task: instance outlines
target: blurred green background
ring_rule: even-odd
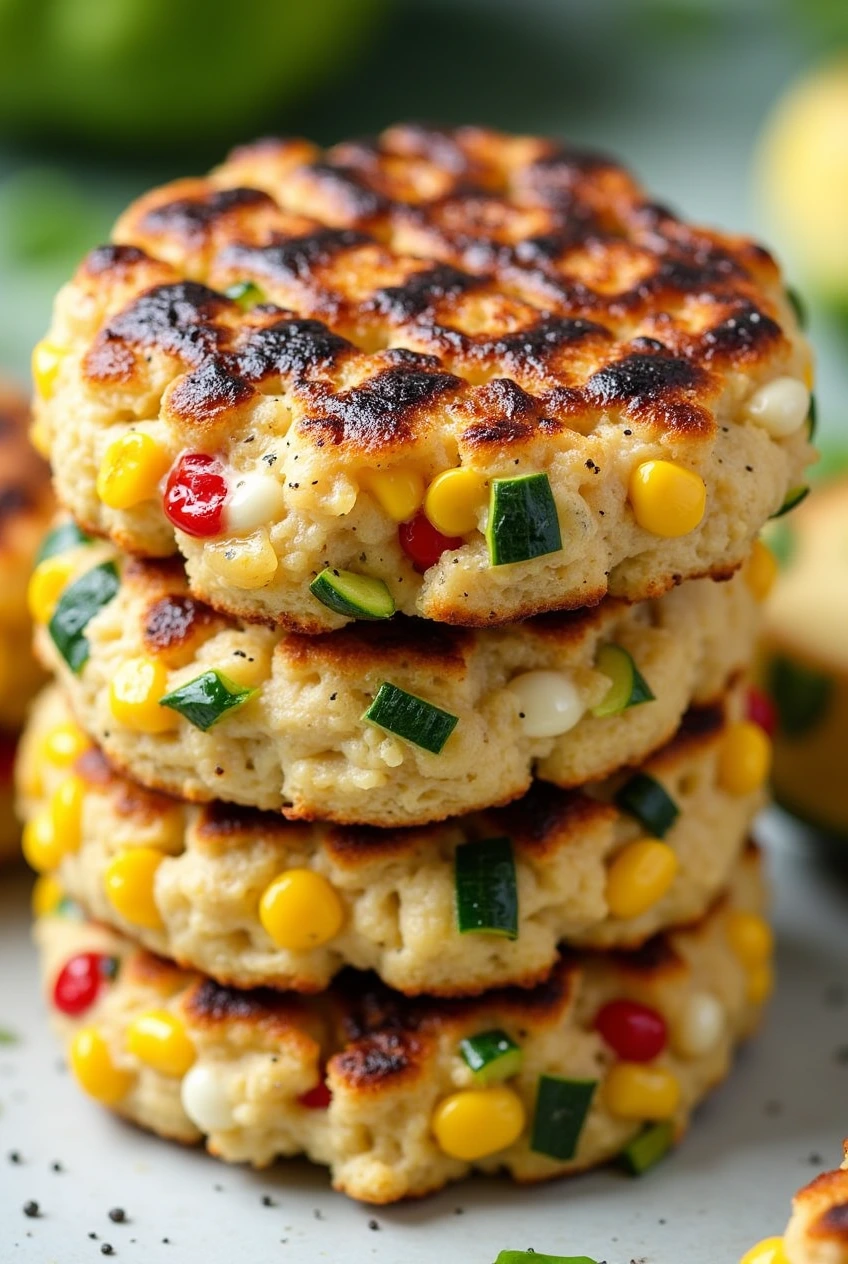
[[[110,223],[127,201],[153,183],[206,169],[236,140],[273,131],[306,134],[324,142],[377,129],[396,118],[417,118],[446,123],[472,121],[562,136],[624,156],[658,197],[703,222],[758,233],[777,245],[791,280],[807,295],[819,360],[818,397],[824,442],[832,447],[848,437],[848,332],[848,86],[848,69],[802,108],[785,95],[801,75],[819,83],[818,67],[848,43],[848,4],[843,0],[238,0],[0,0],[0,365],[25,380],[30,348],[46,327],[52,295],[86,249],[107,235]],[[804,239],[827,243],[826,260],[844,243],[845,265],[821,268],[804,250]],[[764,132],[782,100],[765,176],[761,156]]]

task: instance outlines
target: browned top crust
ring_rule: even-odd
[[[798,1254],[798,1259],[838,1261],[848,1260],[848,1140],[844,1144],[846,1160],[840,1169],[823,1173],[799,1191],[793,1200],[793,1212],[787,1232],[787,1249],[806,1248],[810,1255]]]

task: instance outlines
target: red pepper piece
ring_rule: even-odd
[[[666,1046],[668,1038],[667,1027],[664,1018],[653,1009],[635,1002],[623,999],[611,1002],[602,1007],[595,1018],[595,1027],[605,1041],[622,1060],[640,1062],[649,1061],[658,1056]]]
[[[177,460],[169,473],[164,496],[164,508],[166,515],[173,525],[192,536],[207,537],[222,534],[224,503],[228,493],[228,488],[221,463],[214,457],[201,453],[186,453]]]
[[[459,548],[464,542],[461,537],[448,537],[437,531],[422,512],[409,521],[401,524],[398,531],[400,544],[404,551],[411,560],[416,570],[422,573],[437,563],[445,551]]]

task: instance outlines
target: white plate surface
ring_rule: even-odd
[[[759,832],[771,843],[779,936],[780,987],[763,1034],[743,1054],[730,1081],[700,1110],[688,1138],[676,1154],[642,1180],[609,1171],[523,1190],[500,1180],[462,1184],[426,1201],[384,1209],[363,1208],[330,1191],[325,1172],[294,1161],[262,1173],[221,1165],[204,1154],[163,1143],[113,1119],[76,1092],[63,1069],[38,996],[35,955],[29,943],[26,875],[0,879],[0,1025],[20,1035],[17,1045],[0,1045],[0,1261],[5,1264],[76,1264],[104,1259],[100,1247],[108,1242],[120,1264],[314,1264],[490,1264],[503,1247],[588,1256],[610,1264],[733,1264],[755,1239],[783,1229],[791,1193],[825,1166],[834,1166],[848,1120],[848,875],[833,868],[798,830],[772,814]],[[40,1218],[28,1219],[21,1210],[29,1199],[40,1203]],[[114,1225],[107,1216],[113,1207],[125,1208],[128,1222]]]

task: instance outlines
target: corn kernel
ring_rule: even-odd
[[[140,431],[129,431],[109,444],[102,459],[97,476],[96,489],[100,500],[109,507],[118,510],[127,509],[154,497],[160,482],[170,466],[170,454],[149,435]]]
[[[196,1050],[182,1021],[167,1010],[152,1010],[139,1016],[130,1023],[127,1032],[127,1049],[134,1057],[164,1075],[181,1078],[196,1061]]]
[[[64,348],[45,339],[39,342],[33,350],[31,364],[32,376],[37,393],[45,400],[49,400],[54,392],[56,380],[60,366],[64,357],[67,353]]]
[[[68,767],[90,748],[91,744],[87,736],[77,724],[70,720],[56,725],[45,734],[40,745],[40,754],[43,759],[57,767]]]
[[[266,586],[274,577],[278,569],[279,561],[266,529],[261,528],[239,539],[228,539],[208,544],[203,555],[209,567],[218,578],[231,586],[245,590],[253,590]]]
[[[424,479],[417,469],[407,466],[399,466],[389,470],[378,470],[362,471],[358,477],[361,486],[373,496],[386,514],[395,522],[405,522],[414,516],[424,500]]]
[[[51,797],[50,812],[54,836],[64,855],[75,853],[79,850],[82,837],[82,810],[86,789],[85,783],[79,777],[72,775],[63,780]]]
[[[61,841],[57,836],[53,825],[52,814],[49,808],[44,808],[34,815],[27,821],[23,829],[21,846],[24,858],[31,868],[38,873],[45,873],[57,868],[64,854]]]
[[[615,1064],[609,1072],[603,1086],[604,1103],[612,1114],[622,1119],[659,1121],[672,1118],[678,1109],[681,1096],[679,1082],[672,1073],[660,1067],[624,1061]]]
[[[647,838],[628,844],[613,859],[607,872],[606,898],[610,914],[614,917],[625,919],[638,917],[658,902],[670,888],[678,869],[678,857],[670,846],[658,840]]]
[[[775,583],[779,569],[777,560],[774,554],[761,540],[757,539],[754,543],[745,570],[745,580],[750,590],[757,601],[764,601],[769,595]]]
[[[805,384],[794,378],[784,376],[772,380],[757,389],[748,400],[744,410],[746,419],[763,427],[772,438],[779,439],[795,433],[804,423],[810,411],[810,393]]]
[[[45,917],[54,912],[57,907],[65,896],[64,890],[58,880],[51,874],[43,874],[36,879],[33,887],[31,897],[31,905],[32,913],[35,918]]]
[[[331,941],[340,930],[344,919],[344,910],[335,890],[325,877],[308,869],[292,869],[278,876],[266,889],[261,899],[259,912],[261,922],[266,931],[278,946],[293,952],[304,952]]]
[[[739,1264],[790,1264],[784,1248],[783,1238],[774,1236],[763,1240],[750,1249],[741,1259]]]
[[[761,726],[749,721],[741,721],[730,726],[724,736],[719,753],[718,770],[719,785],[730,794],[739,795],[749,794],[761,788],[768,778],[771,762],[771,744],[767,735]]]
[[[458,537],[477,529],[480,511],[486,506],[488,497],[488,486],[485,478],[471,469],[462,467],[444,471],[435,478],[428,488],[424,502],[424,511],[427,518],[438,531],[447,536]]]
[[[45,624],[50,620],[63,590],[71,579],[74,569],[74,564],[70,559],[59,556],[54,556],[44,560],[34,570],[29,581],[27,597],[30,615],[36,623]]]
[[[649,460],[635,467],[629,479],[629,499],[638,525],[655,535],[667,538],[682,536],[692,531],[701,523],[706,507],[706,486],[699,475],[672,462],[661,460]]]
[[[72,1042],[69,1052],[70,1067],[78,1083],[88,1095],[105,1105],[114,1105],[123,1099],[132,1087],[133,1079],[131,1074],[119,1068],[113,1060],[107,1043],[102,1034],[94,1027],[85,1027],[77,1033]]]
[[[774,971],[770,963],[766,962],[753,968],[748,975],[746,992],[748,1001],[751,1005],[758,1006],[764,1004],[772,994],[775,982]]]
[[[147,657],[137,657],[126,660],[115,671],[109,686],[109,702],[112,715],[119,723],[136,732],[149,733],[165,732],[175,727],[179,721],[178,713],[159,705],[159,700],[167,693],[168,675],[164,664],[155,659]]]
[[[504,1150],[518,1139],[525,1127],[526,1113],[521,1099],[511,1088],[502,1085],[485,1089],[458,1091],[440,1102],[434,1112],[431,1125],[438,1144],[442,1151],[451,1157],[470,1162]]]
[[[39,419],[32,424],[29,431],[29,439],[32,446],[43,458],[48,459],[51,452],[51,447],[47,428],[43,420]]]
[[[774,934],[768,923],[759,915],[738,910],[734,910],[727,915],[726,930],[728,941],[734,953],[747,968],[754,969],[771,961],[774,949]]]
[[[111,860],[104,873],[104,887],[106,896],[112,906],[122,918],[133,925],[151,929],[161,928],[162,922],[155,899],[155,880],[157,871],[165,856],[161,851],[147,847],[138,847],[122,851]]]

